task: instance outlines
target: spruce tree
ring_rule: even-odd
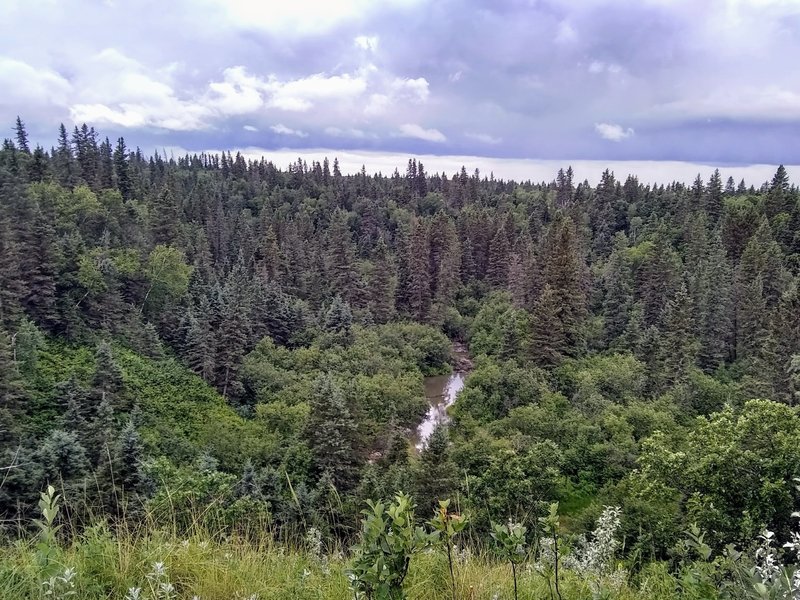
[[[498,228],[489,245],[487,276],[488,283],[496,288],[504,288],[508,285],[509,251],[508,234],[503,226]]]
[[[370,296],[370,310],[376,323],[380,324],[389,322],[396,314],[395,299],[397,275],[395,266],[384,238],[380,237],[377,243],[373,254],[372,269],[369,286]]]
[[[667,303],[664,310],[662,339],[660,340],[658,361],[660,372],[656,375],[666,388],[685,383],[696,361],[698,346],[695,336],[697,329],[692,318],[693,307],[691,297],[688,293],[686,285],[684,281],[678,290]]]
[[[120,137],[117,142],[113,155],[113,159],[114,175],[117,188],[120,192],[124,201],[128,201],[132,198],[133,188],[130,172],[128,153],[125,143],[124,138]]]
[[[341,390],[329,374],[321,374],[315,382],[309,404],[309,415],[305,430],[305,438],[309,446],[312,458],[312,468],[315,475],[319,476],[328,471],[336,488],[341,493],[347,492],[355,486],[357,477],[355,445],[356,427],[352,419]]]
[[[605,294],[603,303],[604,331],[605,343],[610,346],[625,332],[628,323],[633,293],[633,281],[630,263],[627,257],[628,237],[622,232],[615,234],[613,249],[606,266],[603,281]]]
[[[356,267],[356,258],[355,249],[352,239],[352,234],[348,222],[348,213],[341,209],[337,209],[332,216],[331,224],[328,230],[328,246],[330,285],[332,294],[339,294],[344,299],[352,303],[357,300],[358,292],[358,273]]]
[[[568,351],[568,340],[561,314],[561,306],[559,300],[559,296],[551,286],[546,284],[532,311],[531,326],[529,338],[529,354],[535,365],[543,367],[551,367],[559,364]]]
[[[408,305],[410,316],[419,322],[424,322],[428,319],[431,303],[431,287],[429,266],[430,249],[427,222],[417,218],[412,225],[412,230],[406,259],[408,264]]]
[[[120,486],[126,494],[136,494],[144,491],[145,476],[143,468],[144,448],[139,434],[132,420],[129,420],[121,432],[114,449],[115,483]]]
[[[30,154],[30,148],[28,140],[28,135],[25,127],[20,117],[17,115],[15,128],[16,132],[16,143],[18,150],[26,154]]]

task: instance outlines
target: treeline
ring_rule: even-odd
[[[327,531],[344,536],[353,529],[360,499],[412,490],[423,504],[461,494],[477,528],[514,513],[522,521],[556,499],[587,528],[605,500],[623,506],[623,531],[640,541],[641,556],[663,556],[681,528],[708,515],[719,542],[748,539],[764,524],[778,525],[785,534],[798,497],[790,479],[800,473],[790,442],[778,451],[762,440],[772,427],[797,440],[795,403],[800,385],[800,315],[797,285],[800,251],[800,204],[783,166],[758,189],[714,173],[708,181],[651,186],[605,171],[598,186],[576,181],[568,168],[549,183],[505,181],[475,173],[433,174],[413,158],[404,173],[342,175],[336,160],[293,164],[286,169],[228,153],[170,158],[129,150],[122,138],[113,144],[85,125],[68,134],[62,126],[56,148],[32,148],[20,120],[15,140],[5,140],[0,156],[0,441],[10,454],[44,440],[64,455],[89,453],[83,475],[132,452],[128,467],[142,496],[158,498],[157,482],[184,480],[208,490],[219,470],[236,474],[216,491],[232,498],[256,498],[293,528],[307,517],[293,508],[304,492],[314,497]],[[259,435],[170,444],[170,431],[156,422],[166,398],[142,408],[152,389],[135,396],[108,369],[106,338],[156,360],[173,355],[220,392],[237,412],[222,429]],[[446,338],[467,341],[477,360],[448,431],[439,431],[420,458],[410,453],[405,437],[423,408],[420,376],[447,369]],[[721,452],[717,466],[762,461],[748,482],[760,489],[768,479],[777,491],[729,495],[713,468],[668,473],[694,455],[726,427],[735,430],[739,446]],[[24,358],[55,340],[95,350],[70,366],[53,360],[37,367]],[[171,463],[151,464],[150,484],[139,456],[166,456]],[[65,466],[35,480],[69,478]],[[759,397],[789,406],[746,403]],[[77,439],[51,440],[54,430]]]

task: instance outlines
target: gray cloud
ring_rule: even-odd
[[[122,135],[141,147],[159,147],[166,140],[193,150],[224,147],[335,147],[350,150],[568,160],[684,160],[718,163],[800,162],[800,71],[794,68],[800,58],[800,4],[786,0],[712,0],[708,2],[649,0],[634,4],[620,0],[441,0],[419,0],[259,3],[246,0],[104,1],[7,0],[0,5],[0,116],[10,126],[20,113],[36,139],[51,145],[58,122],[93,124],[111,136]]]

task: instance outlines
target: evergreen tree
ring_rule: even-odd
[[[370,310],[376,323],[388,323],[394,316],[396,311],[395,306],[396,281],[397,277],[396,269],[385,240],[381,237],[376,245],[373,256],[372,270],[369,284],[370,296]]]
[[[92,380],[91,393],[95,408],[99,406],[104,400],[108,399],[112,406],[119,405],[119,395],[123,388],[122,372],[114,358],[111,346],[107,341],[103,341],[97,345],[95,353],[95,368]],[[96,414],[90,409],[89,418],[93,418]]]
[[[349,340],[353,321],[352,314],[349,304],[337,295],[333,300],[325,315],[324,324],[325,329],[335,334],[341,342]]]
[[[531,328],[529,338],[531,358],[537,366],[550,367],[559,364],[568,351],[568,340],[561,314],[562,308],[559,301],[559,295],[548,283],[544,288],[532,311]]]
[[[703,207],[708,216],[710,224],[717,223],[722,213],[723,203],[723,193],[721,176],[719,170],[716,168],[709,181],[704,198],[704,203]]]
[[[117,142],[117,145],[114,151],[113,156],[114,175],[117,188],[120,192],[124,201],[129,201],[132,197],[133,187],[131,177],[129,170],[128,151],[125,144],[124,138],[120,137]]]
[[[17,115],[15,128],[16,130],[16,145],[18,150],[26,154],[30,154],[30,148],[28,140],[28,135],[24,125],[20,117]]]
[[[328,231],[328,238],[329,272],[332,295],[339,295],[350,303],[357,305],[359,284],[358,280],[359,276],[356,267],[355,249],[352,239],[352,234],[348,224],[348,212],[338,208],[333,214],[330,227]]]
[[[606,344],[610,345],[625,332],[629,319],[633,283],[630,263],[627,257],[628,238],[624,233],[620,232],[615,235],[613,249],[606,267],[604,275],[604,283],[605,295],[603,304],[604,332]]]
[[[20,373],[14,357],[11,338],[5,330],[0,327],[0,447],[10,440],[15,429],[22,410],[22,402],[24,398],[24,382]]]
[[[554,312],[561,323],[560,330],[565,335],[566,345],[563,349],[567,354],[575,354],[581,351],[584,344],[582,337],[582,327],[587,314],[587,299],[583,281],[584,267],[579,251],[573,223],[569,218],[561,218],[551,224],[544,242],[544,263],[543,276],[546,286],[549,286],[558,309]]]
[[[429,265],[430,249],[427,223],[420,219],[413,221],[406,260],[408,264],[408,307],[410,315],[417,321],[425,322],[428,318],[431,302],[431,287]]]
[[[500,226],[497,230],[489,245],[487,276],[488,283],[496,288],[505,288],[508,283],[509,255],[508,233],[506,231],[504,226]]]
[[[144,448],[140,437],[132,420],[129,420],[120,434],[114,450],[115,478],[116,484],[122,487],[123,491],[129,495],[144,492],[145,476],[143,468]]]
[[[319,476],[326,472],[330,474],[333,484],[340,493],[346,492],[355,486],[357,477],[356,466],[355,441],[356,429],[341,391],[330,375],[324,374],[317,378],[309,403],[309,415],[305,431],[305,435],[311,454],[314,473]]]
[[[432,510],[437,506],[439,500],[451,498],[457,487],[455,475],[457,471],[451,455],[448,431],[445,425],[438,425],[431,434],[421,452],[417,476],[416,475],[417,489],[415,495],[419,506],[426,511]]]
[[[661,372],[657,375],[666,388],[686,382],[691,371],[695,365],[697,354],[697,343],[695,337],[696,328],[692,318],[692,299],[684,282],[665,306],[663,319],[663,336],[660,341],[658,361]]]

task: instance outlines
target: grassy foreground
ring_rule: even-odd
[[[130,598],[129,588],[141,588],[139,599],[184,599],[219,600],[316,599],[349,600],[353,598],[345,571],[348,562],[339,555],[317,557],[312,552],[287,550],[269,542],[254,542],[236,538],[213,541],[211,536],[200,533],[186,539],[161,530],[142,535],[128,533],[113,534],[104,526],[95,526],[69,545],[56,550],[49,558],[54,576],[62,575],[66,569],[74,569],[75,574],[68,584],[56,581],[56,591],[46,597],[42,582],[45,571],[35,542],[13,541],[0,548],[0,597],[4,600],[38,600],[42,598],[70,598],[90,600]],[[460,599],[492,599],[513,598],[513,586],[509,567],[486,556],[471,556],[460,559],[457,577]],[[430,600],[450,598],[446,560],[431,550],[414,557],[406,587],[409,599]],[[648,572],[638,575],[636,584],[624,584],[613,597],[622,599],[671,598],[675,596],[675,582],[659,565],[653,565]],[[521,565],[519,598],[538,600],[550,597],[546,580],[531,566]],[[573,573],[565,572],[561,587],[563,600],[592,598],[587,582],[579,580]]]

